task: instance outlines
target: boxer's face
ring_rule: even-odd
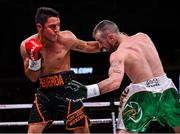
[[[108,33],[107,35],[104,35],[102,32],[98,31],[95,35],[95,39],[100,43],[101,47],[110,53],[114,52],[114,47],[113,49],[114,41],[109,37]]]
[[[42,30],[42,34],[44,38],[48,40],[53,42],[57,41],[58,36],[60,29],[60,19],[56,17],[50,17],[49,19],[48,17],[46,24],[45,22],[44,26]]]

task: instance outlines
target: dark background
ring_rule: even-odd
[[[0,49],[0,104],[32,103],[34,91],[36,84],[32,84],[24,75],[23,64],[19,49],[21,41],[33,34],[36,33],[34,18],[37,8],[41,6],[46,6],[54,8],[60,12],[61,26],[61,30],[70,30],[79,38],[85,40],[94,40],[92,37],[92,31],[95,25],[100,21],[104,19],[108,19],[114,21],[119,27],[121,31],[131,35],[139,32],[143,32],[149,35],[152,39],[156,46],[163,63],[167,75],[173,79],[177,87],[179,87],[178,80],[180,69],[180,62],[179,29],[179,17],[180,15],[177,1],[143,0],[68,0],[5,0],[1,0],[0,5]],[[107,72],[109,65],[109,56],[107,53],[89,54],[80,53],[72,51],[71,56],[71,61],[72,67],[87,67],[91,66],[94,67],[94,72],[90,75],[79,75],[77,76],[80,81],[85,84],[91,84],[99,81],[107,77]],[[107,95],[103,95],[99,97],[88,100],[89,101],[110,101],[117,100],[121,91],[120,89]],[[128,84],[129,80],[125,77],[121,87],[122,89]],[[4,114],[0,114],[2,122],[8,118]]]

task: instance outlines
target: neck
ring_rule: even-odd
[[[38,34],[38,39],[42,44],[44,48],[45,48],[49,47],[49,43],[50,44],[52,43],[48,40],[44,38],[43,38],[41,34]]]
[[[38,38],[39,42],[43,43],[42,42],[42,38],[41,34],[38,33],[37,40]]]

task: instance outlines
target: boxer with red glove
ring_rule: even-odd
[[[42,48],[42,44],[36,39],[33,38],[31,39],[27,42],[25,43],[25,47],[27,52],[29,56],[29,64],[28,68],[33,71],[37,71],[40,70],[41,66],[41,59],[40,52]]]

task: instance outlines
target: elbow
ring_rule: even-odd
[[[121,81],[119,79],[115,78],[113,78],[115,79],[111,78],[111,84],[112,82],[111,87],[114,91],[115,90],[120,88]]]
[[[37,78],[33,77],[28,77],[31,82],[37,82]]]
[[[39,78],[26,74],[26,77],[32,82],[37,82],[37,79]]]
[[[37,82],[37,78],[28,78],[32,81],[30,82]]]
[[[120,81],[115,81],[113,82],[114,88],[115,89],[119,89],[120,87],[120,83],[121,85]]]

